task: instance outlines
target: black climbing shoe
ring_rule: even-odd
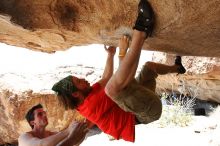
[[[183,66],[181,60],[181,56],[176,56],[175,63],[176,66],[177,64],[178,68],[178,74],[183,74],[187,71],[186,70]]]
[[[150,4],[147,0],[140,0],[138,7],[138,16],[135,23],[135,26],[132,28],[140,31],[144,31],[148,37],[152,36],[152,32],[154,28],[154,13],[152,8]]]

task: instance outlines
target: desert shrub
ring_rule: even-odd
[[[159,126],[162,127],[172,127],[177,126],[182,127],[189,126],[193,119],[192,117],[193,113],[193,106],[195,105],[195,101],[198,94],[197,93],[198,89],[193,89],[190,87],[182,86],[183,89],[180,90],[185,92],[184,93],[189,93],[188,95],[184,95],[183,93],[177,93],[171,92],[173,93],[169,94],[165,92],[161,94],[161,99],[164,104],[163,105],[163,111],[161,117],[158,121]]]
[[[170,97],[168,94],[164,93],[162,95],[162,100],[165,100],[167,104],[168,105],[163,105],[163,111],[161,117],[158,122],[161,127],[165,127],[170,126],[170,127],[177,126],[184,127],[189,125],[192,120],[192,107],[194,106],[195,98],[187,98],[184,96],[185,98],[181,97],[184,95],[179,95],[179,97],[176,97],[172,95],[172,100],[166,98]]]

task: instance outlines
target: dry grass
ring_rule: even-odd
[[[184,101],[185,99],[181,97],[175,99],[171,101],[169,101],[165,98],[169,97],[165,93],[162,98],[163,98],[171,105],[165,105],[163,106],[163,110],[162,115],[159,121],[158,120],[160,127],[168,127],[166,126],[172,127],[176,126],[183,127],[187,126],[191,123],[192,119],[192,108],[194,104],[196,98],[188,99],[185,101]]]
[[[195,100],[198,94],[198,89],[193,89],[190,87],[186,87],[183,83],[180,90],[182,92],[177,94],[173,92],[171,95],[166,93],[161,94],[161,98],[165,103],[166,101],[167,105],[163,105],[163,111],[160,119],[158,122],[160,127],[172,127],[177,126],[182,127],[189,126],[193,119],[192,116],[193,115],[192,111],[193,107],[195,104]],[[186,93],[186,90],[189,94],[187,96],[182,93]]]

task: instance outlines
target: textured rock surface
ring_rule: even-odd
[[[178,91],[181,93],[204,100],[208,100],[215,101],[220,103],[220,95],[219,97],[220,91],[220,60],[219,58],[209,57],[211,58],[203,57],[191,57],[187,56],[189,57],[182,57],[183,63],[187,70],[186,74],[182,75],[171,74],[167,75],[159,76],[157,80],[157,91],[158,93],[167,92],[169,93],[174,91],[174,92]],[[154,56],[155,56],[153,60],[156,62],[160,62],[168,64],[172,64],[175,57],[171,55],[167,55],[163,53],[155,53]]]
[[[94,43],[104,43],[110,45],[116,45],[119,37],[123,34],[132,34],[132,27],[135,20],[138,0],[129,1],[131,0],[96,0],[90,1],[80,0],[37,0],[33,1],[27,0],[0,0],[0,41],[9,44],[33,49],[42,51],[51,52],[58,50],[63,50],[72,46],[89,44]],[[196,56],[203,56],[220,57],[220,0],[163,0],[149,0],[153,7],[156,15],[157,21],[156,28],[154,33],[154,37],[145,41],[144,49],[151,50],[155,50],[180,54]]]

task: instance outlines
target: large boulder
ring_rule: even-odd
[[[220,85],[220,58],[210,57],[201,57],[185,56],[187,57],[182,57],[182,60],[183,64],[187,70],[187,71],[184,75],[171,74],[159,76],[157,79],[157,90],[158,94],[160,94],[164,92],[171,93],[176,93],[174,92],[180,93],[196,98],[203,100],[210,101],[214,101],[220,103],[219,93]],[[165,53],[154,53],[153,61],[168,64],[173,64],[175,57],[174,55],[170,55]]]
[[[112,45],[117,45],[118,40],[122,34],[132,34],[132,27],[136,18],[138,0],[129,1],[131,0],[101,0],[86,1],[82,0],[36,0],[32,1],[28,0],[0,0],[0,42],[46,52],[51,52],[68,49],[72,46],[98,43]],[[156,28],[154,32],[154,37],[146,40],[143,48],[149,50],[154,50],[185,55],[219,57],[220,53],[220,0],[162,0],[149,0],[155,12],[156,18]]]

